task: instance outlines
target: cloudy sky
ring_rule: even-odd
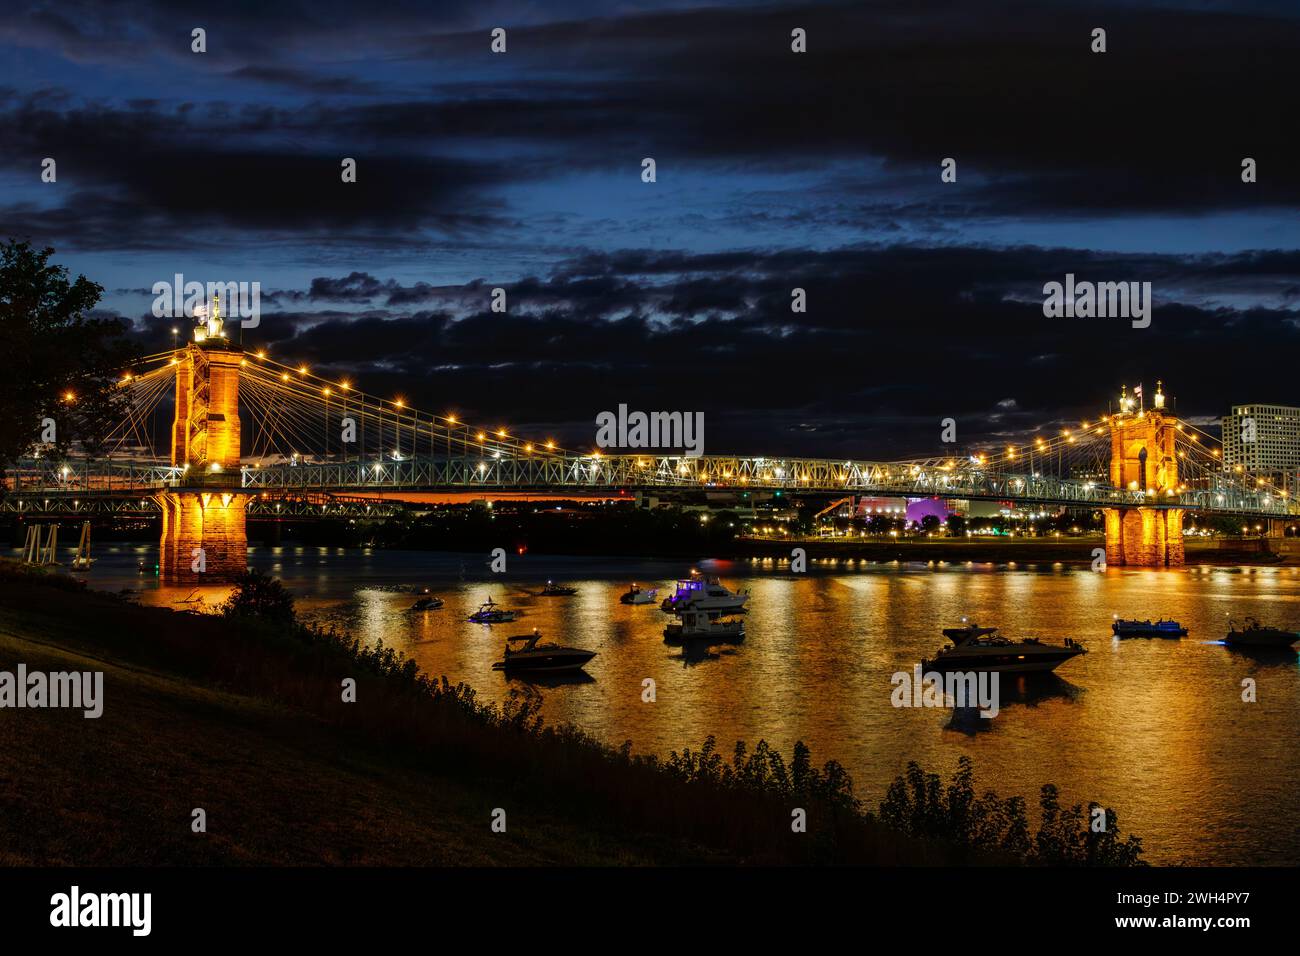
[[[188,280],[261,282],[264,316],[244,341],[419,406],[591,446],[597,412],[617,408],[705,411],[707,451],[873,458],[939,453],[940,419],[956,418],[961,442],[992,441],[1094,414],[1121,385],[1162,378],[1186,415],[1213,417],[1242,401],[1300,402],[1293,383],[1300,336],[1300,160],[1291,142],[1297,115],[1300,9],[1291,3],[932,3],[925,0],[801,5],[590,0],[396,3],[17,0],[0,12],[0,231],[55,246],[59,260],[105,286],[104,310],[131,320],[148,348],[168,347],[172,322],[151,317],[152,284],[181,272]],[[1152,282],[1155,314],[1145,330],[1121,318],[1044,318],[1043,285],[1069,273],[1082,280]],[[507,289],[508,313],[489,312],[491,288]],[[492,28],[507,30],[507,53],[490,51]],[[341,182],[342,158],[357,160],[357,183]],[[792,29],[806,29],[808,53],[791,52]],[[1242,158],[1257,160],[1258,182],[1242,183]],[[41,183],[43,158],[57,160],[57,182]],[[957,182],[940,181],[943,158],[957,160]],[[807,313],[790,311],[794,287],[806,289]],[[206,30],[207,53],[191,52],[193,28]],[[1096,27],[1106,29],[1107,53],[1090,52]],[[656,160],[657,182],[642,182],[643,158]]]

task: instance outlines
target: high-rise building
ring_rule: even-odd
[[[1271,478],[1279,487],[1289,489],[1292,495],[1300,494],[1300,407],[1260,404],[1234,405],[1230,415],[1223,420],[1223,453],[1225,466],[1231,469],[1241,466],[1244,471]]]

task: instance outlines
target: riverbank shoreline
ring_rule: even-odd
[[[1060,564],[1074,566],[1093,566],[1098,548],[1104,553],[1104,539],[1097,537],[1058,539],[1053,538],[928,540],[835,539],[790,537],[778,539],[738,538],[732,551],[735,559],[774,559],[788,561],[794,548],[802,548],[808,559],[853,560],[875,562],[923,563]],[[1266,551],[1261,549],[1256,538],[1188,541],[1186,548],[1186,565],[1300,566],[1300,548],[1289,547],[1293,539],[1288,539],[1286,551]]]

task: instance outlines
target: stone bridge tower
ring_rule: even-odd
[[[1177,491],[1179,484],[1175,420],[1166,417],[1162,386],[1158,383],[1152,407],[1145,408],[1139,387],[1131,397],[1125,386],[1120,399],[1120,411],[1109,419],[1111,438],[1110,480],[1114,487],[1131,491],[1144,491],[1153,504],[1167,500],[1169,490]],[[1183,566],[1184,548],[1182,535],[1183,511],[1175,508],[1127,507],[1104,509],[1107,565],[1148,567]]]
[[[159,573],[167,583],[224,583],[246,570],[246,495],[241,492],[238,392],[242,350],[228,341],[219,312],[219,304],[214,300],[211,315],[201,320],[190,343],[176,355],[175,416],[172,429],[172,464],[184,469],[176,487],[159,495],[163,516]]]

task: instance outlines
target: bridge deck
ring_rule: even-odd
[[[312,461],[244,466],[238,476],[228,475],[228,486],[271,496],[285,507],[347,509],[345,497],[379,493],[424,492],[624,493],[635,492],[683,493],[693,491],[844,493],[875,496],[932,497],[1005,501],[1071,507],[1137,507],[1285,518],[1300,515],[1298,503],[1276,493],[1240,487],[1227,479],[1210,488],[1190,488],[1178,494],[1154,495],[1092,481],[1026,474],[999,473],[966,463],[950,468],[903,463],[834,461],[825,459],[708,456],[696,457],[539,455],[512,457],[421,457],[382,461]],[[7,473],[0,510],[41,512],[50,502],[149,499],[152,493],[181,488],[190,483],[184,470],[152,462],[30,462]],[[313,500],[303,495],[329,495],[331,500]],[[368,501],[351,502],[362,509]]]

